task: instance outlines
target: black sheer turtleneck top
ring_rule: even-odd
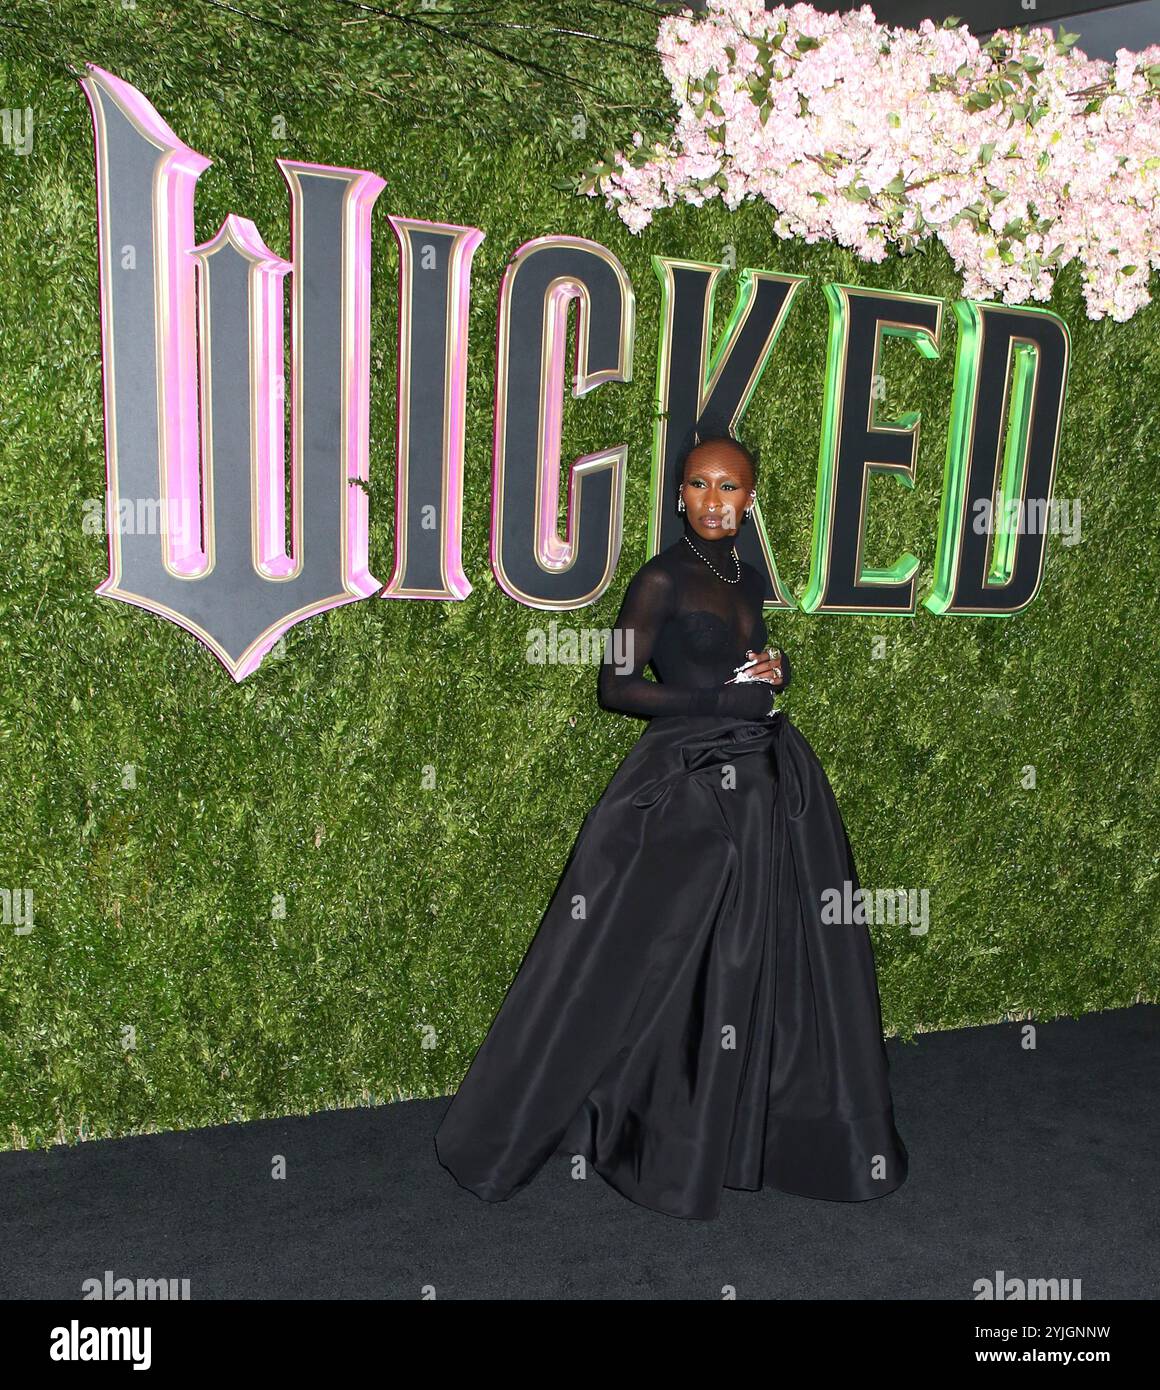
[[[732,554],[733,535],[707,540],[697,535],[686,518],[683,537],[645,563],[630,581],[599,675],[599,700],[605,708],[648,717],[660,715],[720,715],[756,720],[772,712],[774,691],[786,689],[791,678],[790,658],[782,651],[783,685],[776,687],[765,681],[726,685],[751,648],[757,654],[766,648],[768,634],[762,612],[764,577],[749,563],[740,562],[740,581],[731,583],[739,571]],[[648,680],[642,672],[650,664],[659,680]]]

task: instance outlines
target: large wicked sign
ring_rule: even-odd
[[[461,551],[469,294],[480,229],[388,215],[399,253],[395,567],[385,586],[368,570],[369,348],[372,212],[385,181],[366,170],[278,160],[292,209],[289,260],[266,247],[254,222],[230,214],[212,241],[195,243],[193,210],[197,180],[211,162],[182,142],[140,91],[92,64],[82,80],[94,123],[106,450],[109,575],[96,591],[159,614],[192,632],[241,681],[290,626],[333,607],[370,597],[463,600],[472,592]],[[490,562],[500,588],[530,608],[569,611],[595,602],[612,582],[620,556],[628,445],[622,441],[570,463],[564,535],[558,525],[568,323],[575,300],[574,398],[632,377],[636,296],[622,264],[608,248],[580,237],[549,234],[520,245],[508,264],[498,293]],[[1042,583],[1047,531],[993,524],[993,518],[1049,505],[1060,439],[1070,345],[1066,324],[1051,311],[961,300],[952,305],[959,328],[933,586],[922,601],[931,612],[1007,616],[1029,605]],[[945,304],[940,298],[826,283],[829,328],[810,579],[799,601],[782,584],[758,505],[737,543],[741,556],[767,575],[767,605],[816,613],[915,614],[917,558],[908,552],[884,570],[863,561],[870,474],[884,471],[913,486],[920,417],[879,418],[882,340],[904,337],[928,360],[939,356]],[[713,344],[713,299],[725,267],[656,256],[661,308],[648,537],[650,555],[678,538],[676,463],[696,432],[735,430],[759,385],[805,277],[744,269],[731,319]],[[288,391],[282,283],[290,278]],[[287,538],[285,418],[290,427],[289,534]],[[160,524],[139,525],[144,507]]]

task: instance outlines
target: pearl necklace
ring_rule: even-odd
[[[690,546],[694,553],[706,563],[713,572],[724,582],[731,584],[738,584],[741,579],[741,564],[734,545],[729,548],[737,568],[737,575],[735,579],[730,579],[719,572],[709,559],[699,551],[686,534],[683,538]]]

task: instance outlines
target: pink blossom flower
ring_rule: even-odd
[[[1089,316],[1125,319],[1149,301],[1149,271],[1160,268],[1160,103],[1153,96],[1146,69],[1160,62],[1160,45],[1117,53],[1115,64],[1087,57],[1078,47],[1059,52],[1050,28],[999,32],[1012,58],[1025,62],[1022,78],[1004,69],[1014,90],[982,104],[1005,60],[986,51],[966,28],[944,29],[925,19],[915,31],[879,25],[869,4],[839,16],[799,3],[765,10],[762,0],[709,0],[704,15],[668,14],[658,24],[657,49],[678,110],[671,132],[639,169],[616,153],[617,170],[592,187],[635,233],[651,223],[654,212],[680,201],[696,206],[719,196],[731,210],[747,199],[762,199],[775,210],[774,236],[836,241],[872,263],[884,260],[889,244],[924,236],[942,241],[962,277],[965,295],[1013,302],[1048,299],[1059,267],[1078,260]],[[759,45],[781,34],[768,88],[753,90],[749,84],[759,71]],[[709,75],[718,112],[704,101]],[[632,149],[644,148],[638,131]]]

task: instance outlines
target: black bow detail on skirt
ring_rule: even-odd
[[[667,794],[676,780],[698,772],[732,763],[737,757],[757,753],[766,753],[770,756],[776,781],[778,762],[776,748],[784,728],[785,718],[781,712],[775,712],[766,723],[737,725],[704,739],[687,741],[680,746],[681,767],[647,785],[632,798],[632,805],[639,809],[645,809],[657,803]]]

